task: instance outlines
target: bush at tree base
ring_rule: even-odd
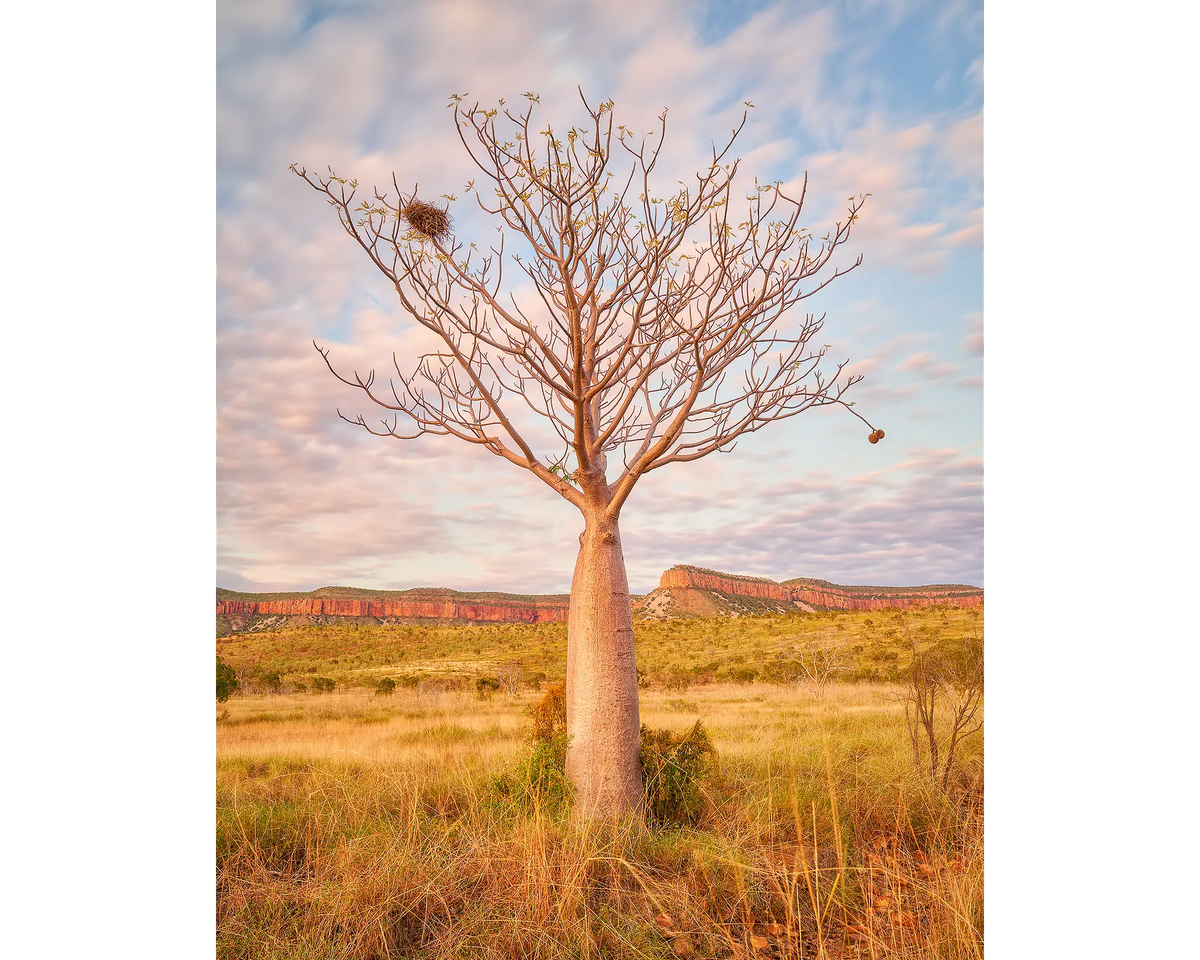
[[[565,680],[548,685],[541,699],[526,710],[527,715],[533,720],[534,726],[533,738],[537,741],[549,741],[559,734],[566,735],[566,709]]]
[[[569,739],[565,733],[558,733],[548,739],[533,738],[528,749],[512,772],[499,775],[493,781],[493,788],[499,797],[514,802],[523,809],[537,807],[550,812],[561,812],[570,802],[573,796],[573,788],[566,776],[565,761]]]
[[[697,721],[686,733],[680,734],[641,726],[640,760],[647,820],[659,826],[695,826],[707,806],[703,786],[712,774],[716,751],[701,721]],[[561,810],[571,802],[573,789],[564,772],[569,739],[566,732],[565,682],[549,685],[541,699],[526,710],[534,724],[529,748],[514,771],[496,777],[492,784],[497,795],[527,808],[536,804],[544,809]]]

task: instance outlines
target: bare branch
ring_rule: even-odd
[[[862,378],[824,370],[825,347],[809,348],[825,318],[793,319],[796,306],[860,264],[834,265],[833,256],[847,241],[866,197],[850,198],[846,216],[818,241],[800,223],[808,182],[792,198],[777,184],[758,184],[738,213],[736,141],[746,124],[746,113],[691,182],[660,192],[654,174],[668,131],[666,110],[659,116],[657,130],[640,136],[614,123],[611,100],[593,106],[579,93],[588,121],[561,134],[533,122],[534,99],[520,112],[452,99],[455,128],[479,175],[466,186],[480,210],[500,220],[499,242],[485,247],[408,222],[418,189],[402,190],[397,181],[359,201],[357,181],[291,168],[335,208],[340,223],[392,285],[403,311],[442,344],[405,375],[398,366],[385,391],[376,385],[375,373],[343,375],[334,368],[327,349],[317,347],[332,373],[392,415],[374,428],[361,416],[345,419],[373,433],[405,439],[427,434],[448,435],[476,444],[533,473],[574,504],[616,518],[639,478],[652,470],[732,449],[739,437],[818,406],[852,407],[845,394]],[[526,422],[530,414],[561,446],[542,456]],[[532,287],[530,300],[506,283],[504,263],[514,264]],[[607,464],[617,453],[622,468],[610,483]]]

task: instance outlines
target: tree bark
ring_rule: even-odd
[[[598,513],[587,516],[572,583],[569,616],[566,685],[567,732],[570,738],[565,771],[576,790],[575,802],[578,815],[606,817],[641,810],[643,802],[639,756],[640,722],[631,604],[618,523]]]

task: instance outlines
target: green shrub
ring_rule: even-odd
[[[227,664],[218,656],[216,660],[216,702],[225,702],[239,689],[240,685],[233,667]]]
[[[661,826],[695,825],[707,807],[704,788],[712,773],[716,752],[702,723],[699,719],[685,734],[642,727],[639,754],[647,820]],[[561,809],[572,800],[573,788],[566,776],[565,763],[569,740],[566,732],[565,681],[549,685],[540,701],[526,710],[534,725],[529,748],[514,771],[496,777],[491,784],[496,796],[528,807],[535,803],[545,809]],[[695,703],[686,702],[689,708],[695,708]]]
[[[703,788],[712,773],[716,752],[701,720],[697,721],[687,733],[680,735],[664,730],[653,730],[642,725],[640,757],[647,819],[661,826],[694,825],[707,807]]]
[[[766,683],[779,684],[786,684],[794,682],[797,678],[797,673],[795,665],[780,659],[776,659],[765,664],[758,675],[758,679]]]
[[[375,695],[390,695],[394,694],[396,687],[396,681],[390,678],[383,678],[378,681],[375,690]]]
[[[419,676],[407,675],[402,675],[398,681],[401,686],[407,689],[414,689],[418,687],[421,679]]]
[[[258,683],[267,693],[279,693],[282,688],[282,676],[277,672],[271,672],[258,677]]]
[[[493,780],[493,789],[498,796],[516,803],[524,809],[536,806],[552,811],[561,811],[573,798],[573,789],[565,774],[565,758],[569,740],[564,731],[546,740],[533,738],[528,749],[513,772],[500,775]]]
[[[493,677],[481,677],[476,680],[475,685],[476,694],[477,698],[483,700],[487,699],[500,690],[501,686],[500,679]]]
[[[721,682],[744,684],[753,684],[759,673],[753,668],[741,666],[728,666],[723,668],[716,675],[716,679]]]
[[[317,694],[334,692],[336,684],[333,679],[325,677],[318,677],[313,679],[312,686],[312,691]]]
[[[525,711],[534,724],[529,748],[513,772],[500,775],[493,780],[493,789],[499,797],[513,801],[524,808],[536,805],[552,810],[562,810],[570,801],[574,792],[565,774],[565,761],[569,739],[566,733],[565,682],[550,684],[541,699]]]
[[[674,668],[663,677],[663,685],[667,690],[675,692],[686,692],[695,680],[695,676],[691,672],[678,668]]]

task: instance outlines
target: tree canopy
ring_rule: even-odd
[[[668,131],[665,109],[656,131],[638,136],[613,121],[611,100],[587,109],[590,122],[561,134],[533,123],[537,95],[529,93],[524,111],[468,105],[460,95],[451,98],[457,133],[480,175],[465,186],[482,212],[498,220],[498,239],[485,248],[453,235],[448,211],[393,183],[363,199],[356,180],[292,169],[328,199],[344,228],[393,286],[405,312],[441,342],[406,371],[396,356],[385,385],[374,372],[341,374],[319,346],[333,373],[391,414],[371,424],[361,415],[344,418],[376,434],[400,438],[445,434],[480,446],[535,475],[581,509],[587,498],[586,479],[605,475],[610,456],[621,463],[605,507],[615,515],[640,477],[661,467],[732,449],[738,437],[820,405],[854,406],[843,396],[861,377],[844,375],[845,362],[822,370],[828,344],[812,345],[825,320],[808,313],[790,330],[781,327],[792,308],[862,262],[830,267],[835,252],[847,239],[867,195],[849,198],[846,215],[818,240],[800,222],[808,180],[791,196],[780,183],[760,184],[745,199],[734,186],[740,162],[729,155],[747,114],[692,182],[665,192],[651,181]],[[559,447],[541,456],[516,419],[517,409],[529,409],[558,436]],[[535,308],[519,301],[513,289],[527,281],[536,295]]]

